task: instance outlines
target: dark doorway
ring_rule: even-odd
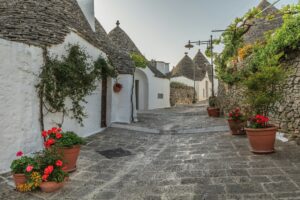
[[[102,80],[102,89],[101,106],[101,128],[106,127],[107,127],[107,118],[106,120],[107,116],[107,79],[105,78],[103,79]]]
[[[139,80],[135,80],[135,87],[136,101],[136,110],[139,110]]]

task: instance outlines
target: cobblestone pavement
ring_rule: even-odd
[[[248,142],[246,136],[232,136],[227,132],[184,134],[154,134],[114,128],[110,128],[103,132],[88,138],[88,144],[82,148],[77,171],[72,174],[70,179],[60,191],[50,194],[45,194],[38,191],[30,194],[23,194],[16,192],[9,185],[10,177],[3,175],[0,179],[0,199],[55,199],[91,199],[104,200],[108,199],[127,200],[158,200],[163,199],[186,200],[193,199],[198,200],[239,199],[243,200],[296,199],[300,199],[300,147],[292,144],[277,141],[276,148],[276,153],[269,155],[255,155],[249,152]],[[168,116],[165,112],[176,113],[179,109],[187,115],[178,122],[179,127],[188,124],[194,110],[188,108],[176,108],[172,111],[164,109],[155,111],[155,116],[162,111],[163,118]],[[97,152],[116,148],[120,148],[130,151],[132,155],[118,158],[108,159]],[[214,126],[213,119],[208,119],[203,111],[202,118],[212,123],[207,126]],[[225,121],[221,119],[214,119],[219,123],[225,125]]]

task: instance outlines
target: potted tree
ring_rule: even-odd
[[[83,138],[79,137],[76,133],[72,132],[64,132],[63,134],[61,128],[57,128],[55,127],[47,131],[43,131],[42,134],[45,139],[45,140],[44,144],[46,148],[54,147],[57,148],[58,152],[59,153],[63,155],[63,159],[65,162],[63,168],[66,172],[72,172],[76,170],[76,166],[77,160],[80,152],[81,144],[82,146],[85,142]]]
[[[282,92],[281,87],[285,80],[287,73],[281,66],[268,67],[264,66],[260,66],[259,68],[251,72],[243,83],[246,89],[245,90],[246,103],[249,105],[250,111],[251,109],[255,117],[251,117],[248,123],[248,127],[245,129],[251,146],[254,153],[270,153],[274,152],[274,147],[276,135],[277,127],[269,124],[269,119],[267,116],[273,111],[275,107],[275,103],[279,101],[282,97]]]
[[[37,163],[34,158],[28,156],[24,156],[22,151],[18,151],[20,152],[17,152],[16,156],[20,158],[13,160],[10,167],[12,172],[14,181],[17,189],[22,185],[27,183],[26,182],[30,179],[31,174],[34,170],[38,170],[39,167]]]
[[[207,109],[208,115],[211,117],[220,117],[220,108],[218,108],[218,100],[216,96],[211,96],[209,99],[209,107]]]
[[[69,174],[62,170],[63,166],[62,156],[58,153],[56,148],[49,148],[47,149],[46,149],[41,152],[37,153],[36,157],[36,161],[38,162],[40,166],[40,170],[39,172],[42,178],[42,181],[39,187],[40,187],[42,191],[47,193],[56,191],[64,186],[64,183]]]
[[[228,117],[228,122],[232,135],[244,135],[245,133],[244,128],[246,125],[246,121],[244,116],[241,112],[240,108],[237,108],[229,112]]]

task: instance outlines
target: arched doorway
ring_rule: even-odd
[[[149,83],[148,78],[145,72],[140,69],[136,69],[135,74],[135,100],[136,110],[147,110],[148,108],[149,90]]]

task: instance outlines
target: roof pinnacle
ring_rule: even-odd
[[[120,24],[119,20],[117,20],[116,25],[119,26]]]

